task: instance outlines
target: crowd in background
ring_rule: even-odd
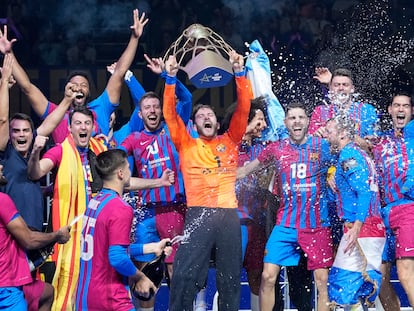
[[[194,23],[199,23],[212,29],[237,51],[248,51],[245,44],[257,39],[268,53],[272,63],[274,88],[283,106],[299,94],[310,107],[320,104],[318,85],[309,84],[316,66],[327,67],[331,70],[341,67],[349,68],[355,74],[359,92],[366,96],[363,100],[376,101],[375,107],[384,113],[386,105],[382,100],[394,88],[401,88],[401,81],[412,88],[411,76],[414,70],[412,58],[414,30],[410,25],[414,15],[414,4],[407,0],[359,0],[348,1],[334,0],[256,1],[254,5],[251,1],[217,0],[212,1],[194,0],[153,1],[141,0],[134,1],[106,0],[67,1],[46,0],[39,3],[23,0],[10,0],[8,6],[0,7],[0,24],[8,24],[12,36],[18,39],[15,45],[15,52],[25,67],[30,68],[101,68],[113,62],[122,50],[127,39],[124,31],[125,23],[129,17],[124,13],[136,7],[147,14],[151,22],[144,34],[134,63],[135,68],[146,67],[142,61],[144,53],[153,56],[163,56],[168,48],[182,33],[185,28]],[[393,81],[398,81],[398,87],[393,86]]]
[[[406,26],[414,15],[414,7],[411,1],[403,0],[378,1],[360,0],[347,1],[333,0],[257,1],[256,5],[248,1],[218,0],[210,1],[194,0],[152,1],[142,0],[127,2],[116,0],[102,0],[70,1],[70,7],[66,1],[47,0],[39,3],[23,0],[12,0],[7,7],[2,7],[0,12],[1,24],[8,23],[12,33],[19,41],[16,46],[19,57],[25,65],[93,65],[102,61],[104,45],[123,43],[125,35],[123,31],[124,22],[128,17],[123,12],[128,11],[125,7],[136,7],[147,14],[152,21],[143,38],[144,48],[149,55],[162,56],[170,45],[189,24],[198,23],[210,27],[219,34],[236,50],[243,50],[244,43],[259,38],[264,48],[278,55],[282,51],[286,51],[297,62],[319,63],[328,61],[325,51],[333,48],[340,38],[355,30],[349,22],[362,10],[364,5],[372,10],[383,11],[389,15],[390,21],[389,25],[378,25],[378,35],[389,36]],[[413,30],[408,26],[404,35],[408,38],[413,38]],[[371,13],[370,18],[376,18]]]

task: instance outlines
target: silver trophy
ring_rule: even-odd
[[[207,88],[225,86],[232,78],[233,74],[232,65],[228,60],[230,51],[234,50],[220,36],[211,29],[200,24],[193,24],[184,30],[180,37],[169,47],[163,58],[165,62],[171,54],[176,57],[179,68],[186,72],[192,84],[198,88]]]

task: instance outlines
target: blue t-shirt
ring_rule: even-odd
[[[5,151],[0,152],[0,160],[3,165],[3,174],[9,182],[6,185],[1,187],[0,191],[8,194],[16,205],[17,209],[22,217],[29,226],[37,230],[42,231],[43,227],[43,219],[44,203],[42,191],[39,182],[30,180],[27,173],[27,163],[28,159],[23,157],[13,146],[9,141]]]

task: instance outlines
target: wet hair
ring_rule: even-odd
[[[333,78],[337,76],[343,76],[348,77],[353,83],[353,77],[352,73],[349,69],[343,68],[338,68],[334,70],[332,74],[331,80],[331,82]]]
[[[266,104],[267,106],[266,100],[264,96],[260,96],[251,100],[251,105],[248,117],[248,122],[249,122],[255,117],[258,110],[261,110],[265,115],[266,113]]]
[[[162,102],[160,96],[156,93],[152,91],[148,91],[150,92],[147,92],[140,98],[139,103],[140,108],[144,100],[151,98],[154,98],[159,100],[162,108]]]
[[[112,150],[105,151],[99,154],[96,158],[96,168],[97,172],[102,179],[103,180],[109,180],[116,170],[124,166],[127,161],[127,155],[125,151],[120,149],[110,149]]]
[[[84,106],[77,106],[70,112],[69,117],[69,124],[72,124],[72,120],[74,113],[81,113],[87,116],[91,117],[93,123],[94,121],[94,116],[92,111],[86,107]]]
[[[337,128],[339,132],[345,131],[347,137],[351,139],[352,140],[354,140],[356,132],[355,125],[355,121],[353,120],[347,115],[343,113],[339,113],[339,114],[332,118],[328,119],[327,123],[332,121],[336,122]]]
[[[196,104],[198,105],[194,106],[192,114],[192,118],[190,118],[194,121],[192,122],[195,122],[195,116],[198,111],[203,108],[207,108],[211,110],[215,113],[215,111],[214,107],[206,104]]]
[[[287,115],[289,111],[293,109],[299,108],[304,110],[306,115],[309,117],[309,115],[305,104],[299,101],[295,100],[293,101],[291,101],[285,108],[285,112]]]
[[[250,109],[248,117],[248,123],[254,118],[258,110],[261,110],[266,117],[266,99],[263,95],[258,97],[251,100],[251,102]],[[233,115],[235,111],[237,106],[237,102],[236,102],[232,104],[226,109],[226,111],[223,120],[221,123],[221,126],[220,131],[223,132],[227,130],[229,126],[231,118]]]
[[[21,120],[29,122],[32,132],[35,130],[33,120],[27,114],[21,113],[15,113],[10,119],[10,126],[13,120]]]

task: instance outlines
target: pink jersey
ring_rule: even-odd
[[[110,264],[108,255],[110,246],[118,245],[129,246],[130,242],[130,231],[132,223],[133,213],[132,208],[125,202],[119,196],[115,191],[105,188],[90,201],[84,216],[83,223],[81,243],[81,252],[80,273],[76,297],[76,310],[132,310],[133,306],[128,292],[126,278],[117,272]]]
[[[15,287],[24,285],[32,282],[32,279],[26,254],[24,250],[12,236],[7,229],[7,224],[19,214],[13,202],[8,195],[0,192],[0,273],[0,287]]]

